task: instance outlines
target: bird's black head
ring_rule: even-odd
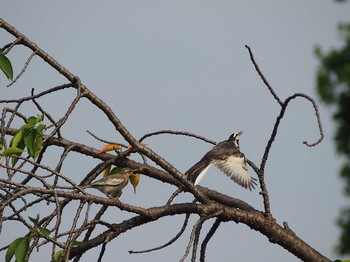
[[[236,132],[231,135],[228,140],[231,141],[235,144],[235,146],[239,148],[239,138],[242,133],[243,135],[243,133],[241,130],[240,132]]]

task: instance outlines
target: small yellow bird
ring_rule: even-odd
[[[89,185],[84,186],[83,188],[95,188],[104,193],[116,198],[120,197],[122,193],[122,189],[128,184],[129,178],[130,176],[134,176],[137,174],[133,173],[138,170],[125,167],[126,168],[121,169],[119,173],[112,175],[110,175],[94,182]]]

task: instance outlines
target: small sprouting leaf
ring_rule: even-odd
[[[3,54],[2,50],[0,50],[0,68],[9,80],[13,80],[13,70],[12,65],[9,59]]]
[[[61,261],[63,260],[61,259],[63,255],[64,250],[59,250],[59,251],[55,253],[54,257],[54,261],[56,262]]]
[[[37,214],[36,218],[30,217],[31,216],[28,217],[29,219],[34,225],[36,228],[38,226],[39,218],[40,220],[40,216],[41,215]]]
[[[37,122],[37,117],[32,116],[27,119],[27,123],[31,125],[32,126],[34,126]]]
[[[39,227],[39,229],[45,236],[46,237],[48,238],[50,234],[51,233],[49,229],[45,228]]]
[[[29,248],[29,242],[30,242],[28,238],[24,237],[23,237],[21,241],[19,241],[15,250],[15,254],[16,260],[18,262],[24,262],[25,260],[25,258]]]
[[[42,115],[39,115],[36,119],[36,123],[38,123],[42,121],[43,121],[44,117],[43,113]]]
[[[24,150],[16,147],[10,147],[6,149],[1,153],[3,155],[1,156],[17,155],[21,155],[23,151]]]

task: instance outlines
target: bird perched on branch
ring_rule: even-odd
[[[126,168],[128,167],[121,169],[119,173],[111,175],[106,176],[101,179],[94,182],[89,185],[84,186],[84,188],[95,188],[104,193],[114,197],[120,197],[122,193],[122,190],[128,183],[130,176],[136,176],[137,174],[136,175],[137,170],[136,169]]]
[[[251,190],[256,185],[255,178],[253,178],[248,174],[246,159],[243,153],[240,152],[239,143],[239,138],[243,131],[237,133],[233,133],[228,140],[223,141],[214,146],[210,151],[206,153],[202,159],[191,167],[185,174],[188,180],[192,181],[196,186],[207,172],[211,165],[215,165],[224,173],[234,181],[240,185]]]

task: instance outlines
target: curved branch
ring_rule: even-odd
[[[181,135],[186,136],[193,137],[200,140],[204,141],[211,144],[215,145],[218,144],[214,141],[199,135],[188,132],[181,131],[167,130],[159,130],[161,131],[157,131],[150,133],[146,134],[139,139],[139,142],[141,142],[145,139],[152,136],[163,134]]]
[[[318,107],[314,99],[307,95],[302,93],[296,93],[295,96],[302,97],[306,99],[312,103],[315,113],[317,120],[317,122],[320,134],[320,138],[315,142],[310,144],[306,141],[303,141],[303,145],[304,144],[310,147],[313,147],[319,144],[323,140],[324,136],[322,124]]]
[[[170,240],[164,244],[160,246],[149,249],[137,251],[133,251],[133,250],[128,251],[130,255],[131,254],[139,254],[146,253],[162,249],[172,244],[177,240],[180,238],[180,237],[184,232],[187,226],[190,215],[191,214],[186,214],[186,216],[182,226],[179,232]]]

